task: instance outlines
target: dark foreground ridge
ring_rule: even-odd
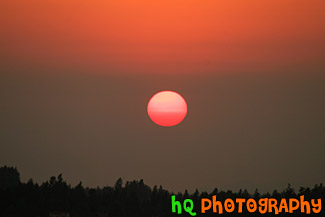
[[[148,186],[144,184],[143,180],[127,182],[123,185],[122,179],[118,179],[113,187],[95,188],[84,188],[81,183],[74,187],[71,186],[64,181],[61,174],[39,185],[30,180],[26,183],[21,183],[19,173],[16,168],[8,167],[0,167],[0,217],[46,217],[51,216],[90,217],[146,217],[191,216],[187,213],[179,214],[172,214],[171,209],[171,197],[174,193],[169,192],[161,187],[154,186],[152,189]],[[269,193],[262,195],[256,190],[252,196],[245,190],[236,193],[231,191],[220,191],[216,188],[212,193],[196,191],[193,195],[186,192],[176,194],[176,198],[181,201],[188,198],[193,200],[195,209],[197,216],[219,216],[219,214],[211,213],[200,214],[201,198],[207,198],[217,194],[219,200],[224,200],[227,198],[252,198],[257,199],[265,197],[271,197],[276,199],[287,198],[299,198],[300,195],[305,195],[305,200],[322,198],[322,209],[321,213],[308,215],[300,213],[287,214],[283,213],[277,216],[325,216],[323,211],[324,205],[325,187],[321,184],[315,186],[313,189],[301,187],[297,193],[289,184],[287,188],[281,192],[274,190],[271,195]],[[228,213],[221,216],[275,216],[274,214],[270,214],[248,213],[246,209],[241,213]]]

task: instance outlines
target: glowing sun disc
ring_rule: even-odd
[[[175,126],[183,121],[187,114],[187,104],[185,100],[181,95],[176,92],[172,91],[160,91],[153,96],[150,100],[147,107],[147,111],[148,115],[152,121],[158,125],[166,127]]]

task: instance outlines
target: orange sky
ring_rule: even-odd
[[[25,182],[31,177],[38,182],[46,180],[51,176],[62,173],[69,183],[78,184],[80,180],[87,186],[112,186],[120,176],[125,180],[143,179],[152,186],[161,184],[173,192],[198,189],[210,191],[214,188],[239,190],[239,188],[272,192],[275,188],[284,190],[289,182],[294,186],[311,186],[325,181],[324,165],[325,139],[325,103],[324,99],[325,85],[325,0],[105,0],[0,0],[0,165],[17,166]],[[173,128],[161,128],[152,123],[146,111],[149,98],[160,90],[175,90],[185,97],[188,107],[188,114],[181,124]]]
[[[96,0],[92,1],[70,0],[28,0],[11,0],[0,2],[0,26],[1,64],[39,65],[53,67],[63,67],[92,68],[96,71],[137,73],[141,72],[158,73],[211,73],[257,71],[275,71],[279,68],[290,68],[298,67],[317,68],[324,66],[325,15],[323,11],[325,6],[324,0],[274,0],[270,1],[254,0],[153,0]]]

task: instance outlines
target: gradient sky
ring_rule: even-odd
[[[325,4],[324,0],[274,0],[270,1],[252,0],[241,1],[209,0],[121,0],[104,1],[56,0],[12,0],[0,2],[0,165],[18,166],[24,181],[31,177],[40,182],[60,173],[72,184],[76,184],[81,180],[87,186],[112,185],[119,176],[126,180],[142,179],[152,187],[155,183],[173,191],[193,190],[197,187],[201,190],[210,190],[215,187],[235,189],[242,188],[268,190],[285,188],[287,184],[310,186],[325,181],[323,170],[325,146],[325,72],[325,15],[323,11]],[[188,115],[180,126],[169,128],[162,128],[152,123],[146,113],[146,106],[151,96],[161,90],[173,90],[183,95],[188,104]]]

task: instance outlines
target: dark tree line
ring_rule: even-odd
[[[0,217],[47,217],[52,212],[64,212],[69,213],[71,217],[144,217],[191,216],[185,212],[180,215],[172,214],[171,209],[171,195],[175,195],[160,187],[154,186],[152,189],[148,186],[144,184],[143,180],[127,182],[123,184],[122,179],[118,179],[113,187],[93,188],[84,188],[81,183],[74,187],[71,186],[64,181],[62,175],[54,176],[47,181],[39,185],[30,180],[26,183],[21,183],[19,173],[16,168],[8,167],[0,167]],[[210,212],[205,214],[200,214],[201,198],[211,198],[212,195],[218,195],[218,200],[224,200],[227,198],[253,198],[258,199],[264,197],[270,197],[278,199],[285,198],[299,198],[300,195],[305,195],[305,200],[321,198],[324,206],[325,187],[321,184],[311,188],[300,188],[298,192],[289,186],[281,192],[276,191],[262,195],[257,190],[251,195],[245,189],[238,192],[226,191],[220,191],[216,188],[212,193],[195,191],[192,195],[186,192],[176,194],[177,200],[192,199],[197,216],[218,216],[219,214]],[[234,212],[225,216],[260,216],[260,213],[249,213],[245,212],[240,214]],[[306,216],[303,214],[296,213],[290,215],[282,213],[280,216]],[[314,215],[317,216],[324,216],[323,208],[321,213]],[[274,216],[274,214],[266,214],[262,216]],[[312,214],[307,216],[313,216]]]

